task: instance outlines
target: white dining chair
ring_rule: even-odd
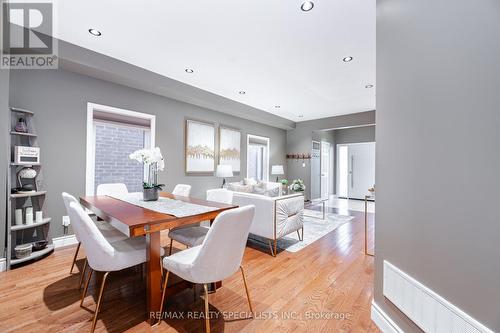
[[[172,192],[173,195],[188,197],[190,196],[191,189],[191,185],[183,184],[177,184],[174,188]]]
[[[97,187],[96,191],[96,195],[100,196],[107,195],[116,195],[125,194],[129,193],[129,192],[125,184],[121,183],[109,183],[107,184],[99,184]]]
[[[210,333],[208,290],[208,284],[226,279],[240,269],[242,276],[250,311],[253,315],[253,310],[244,272],[241,264],[256,206],[251,205],[221,212],[215,219],[202,244],[163,258],[163,267],[166,271],[163,288],[160,315],[163,311],[168,279],[170,273],[192,283],[204,285],[205,301],[205,321],[206,331]]]
[[[169,231],[170,245],[169,251],[169,255],[171,254],[173,242],[174,240],[189,247],[201,245],[210,227],[197,224],[195,225],[191,225],[175,228]],[[233,196],[233,192],[225,189],[211,189],[207,191],[206,200],[221,203],[228,204],[232,204]]]
[[[128,238],[127,236],[112,226],[108,223],[103,221],[94,221],[97,227],[106,239],[111,242]],[[74,202],[79,204],[77,199],[73,196],[63,191],[62,196],[63,200],[68,216],[70,203]],[[81,244],[80,239],[80,235],[73,225],[73,227],[75,234],[75,238],[77,239],[78,243],[73,259],[72,265],[71,266],[70,273],[71,275],[78,255]],[[83,269],[81,275],[79,286],[81,286],[86,268],[87,260],[85,260]]]
[[[98,315],[101,303],[106,280],[110,272],[117,271],[144,263],[146,260],[146,240],[142,237],[129,238],[112,242],[108,241],[99,230],[96,225],[84,210],[78,202],[71,202],[69,205],[69,214],[70,218],[73,222],[74,229],[79,233],[80,240],[86,252],[88,264],[90,270],[85,285],[82,295],[80,306],[83,307],[83,302],[85,298],[93,271],[103,272],[104,274],[97,301],[92,324],[91,333],[95,330]]]

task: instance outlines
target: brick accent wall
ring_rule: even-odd
[[[135,192],[142,191],[143,173],[143,165],[135,161],[129,159],[129,154],[144,147],[145,130],[133,127],[125,127],[109,124],[97,123],[95,133],[96,137],[95,148],[95,189],[99,184],[108,183],[124,183],[130,192]]]

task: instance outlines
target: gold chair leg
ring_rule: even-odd
[[[104,289],[106,280],[109,273],[110,272],[106,272],[103,277],[103,279],[100,290],[96,307],[92,324],[91,333],[93,333],[95,329],[96,324],[98,315],[100,308],[101,303]]]
[[[253,317],[254,312],[253,309],[249,292],[248,288],[244,271],[242,266],[240,266],[240,270],[242,275],[243,280],[246,293],[249,306],[252,317]]]
[[[160,318],[159,318],[157,323],[155,324],[158,325],[161,321],[161,320],[163,312],[165,299],[166,294],[167,284],[169,276],[169,271],[166,271],[166,275],[164,281],[162,295],[160,309]]]
[[[89,269],[89,273],[85,284],[84,289],[82,293],[80,305],[80,307],[83,307],[84,298],[85,298],[88,288],[89,283],[92,275],[93,270],[90,266]]]
[[[85,275],[87,264],[87,259],[85,258],[84,264],[81,274],[78,286],[78,289],[80,289],[82,285],[83,280]]]
[[[173,239],[170,239],[169,253],[169,257],[172,253]]]
[[[204,284],[205,298],[205,322],[206,332],[209,333],[210,333],[210,324],[209,311],[208,292],[208,288],[207,284]]]
[[[273,250],[272,243],[270,239],[268,239],[268,242],[270,250],[272,256],[275,257],[275,254]]]
[[[76,249],[73,260],[70,271],[70,274],[72,274],[73,269],[75,265],[76,261],[79,251],[81,243],[82,242],[79,242]]]

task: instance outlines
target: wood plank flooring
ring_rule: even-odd
[[[380,332],[370,318],[370,310],[373,288],[373,258],[364,255],[364,213],[349,211],[355,218],[299,252],[293,253],[283,251],[275,258],[268,254],[268,247],[249,241],[243,263],[256,315],[255,319],[246,319],[249,310],[241,277],[238,273],[225,281],[222,288],[209,295],[212,332]],[[68,275],[75,246],[58,250],[40,261],[0,274],[0,332],[86,332],[90,330],[97,291],[102,276],[94,273],[83,309],[79,305],[81,291],[78,287],[79,273]],[[195,297],[192,288],[168,299],[165,306],[171,318],[163,320],[159,326],[151,328],[146,322],[144,281],[142,266],[110,274],[95,332],[204,332],[202,317],[204,306],[201,287],[197,288]],[[369,214],[369,233],[373,235],[373,214]],[[82,269],[84,253],[79,254],[78,269]],[[162,244],[168,245],[168,238],[165,234],[162,238]],[[330,212],[337,213],[337,209],[329,208]]]

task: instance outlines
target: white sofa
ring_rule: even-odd
[[[303,238],[303,224],[304,198],[303,193],[297,193],[272,197],[265,195],[252,193],[233,191],[233,203],[240,206],[249,205],[255,205],[255,213],[249,233],[262,237],[267,238],[268,240],[272,255],[276,257],[277,243],[278,239],[293,232],[297,232],[301,241]],[[265,183],[266,189],[270,190],[276,187],[280,188],[280,183]],[[302,236],[300,236],[299,230],[301,231]]]

